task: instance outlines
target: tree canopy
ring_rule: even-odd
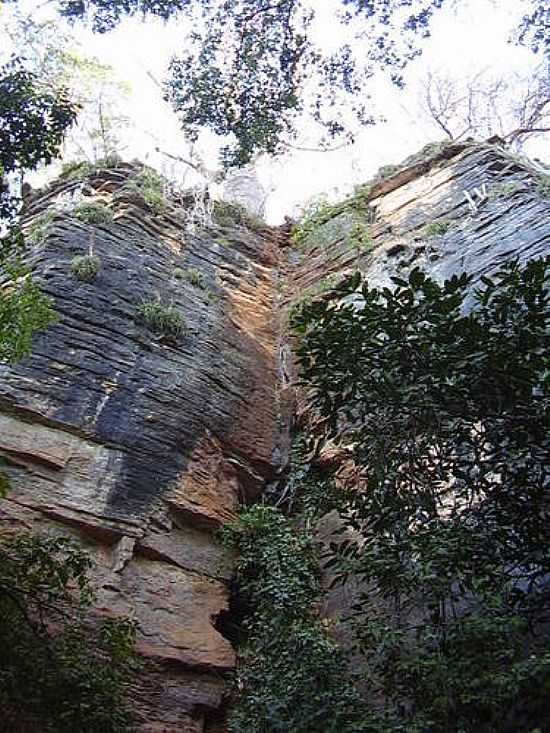
[[[0,235],[0,281],[2,285],[0,292],[0,360],[14,361],[28,354],[33,333],[51,323],[54,317],[49,299],[43,296],[18,258],[24,239],[18,226],[18,216],[21,206],[21,186],[24,172],[36,169],[40,164],[51,162],[57,155],[65,133],[76,118],[77,110],[62,90],[45,84],[17,58],[0,68]]]
[[[225,165],[243,165],[256,151],[277,152],[295,137],[306,113],[319,127],[326,145],[335,139],[350,139],[359,126],[373,122],[366,83],[376,69],[386,69],[396,84],[403,84],[403,69],[421,50],[422,39],[429,35],[433,17],[440,8],[459,4],[457,0],[338,0],[323,5],[334,12],[335,37],[343,39],[331,50],[323,49],[315,37],[317,8],[304,0],[82,0],[58,0],[59,13],[70,19],[87,19],[94,30],[102,33],[113,29],[124,17],[141,13],[167,19],[180,13],[186,14],[193,20],[193,32],[183,51],[173,60],[166,86],[166,94],[179,114],[185,130],[192,138],[203,126],[229,138],[230,142],[223,152]],[[526,12],[514,38],[536,51],[548,52],[550,40],[550,8],[543,0],[521,0]]]
[[[12,219],[18,208],[18,194],[9,188],[7,177],[11,174],[19,175],[25,170],[34,170],[41,164],[51,162],[58,154],[65,132],[76,119],[77,111],[62,89],[51,87],[42,83],[37,76],[27,69],[21,59],[15,59],[0,68],[0,171],[3,175],[0,191],[0,219]]]

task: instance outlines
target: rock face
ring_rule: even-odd
[[[127,165],[78,181],[61,181],[29,202],[25,224],[30,228],[40,213],[76,196],[104,203],[115,215],[111,225],[85,225],[67,210],[56,212],[44,238],[32,246],[31,261],[38,281],[55,302],[60,321],[35,339],[32,356],[14,367],[0,365],[0,453],[7,461],[12,491],[0,507],[3,530],[63,532],[76,536],[95,557],[99,613],[133,615],[140,625],[139,648],[146,662],[133,696],[138,731],[223,732],[223,673],[235,666],[234,649],[216,628],[216,618],[227,609],[231,562],[217,542],[216,529],[232,517],[239,502],[255,499],[285,469],[289,444],[289,394],[293,371],[290,344],[284,339],[285,308],[303,296],[319,294],[328,282],[360,266],[373,283],[387,283],[392,274],[419,266],[442,278],[465,268],[477,276],[495,269],[510,255],[526,259],[550,252],[550,201],[537,188],[537,171],[493,145],[449,145],[427,160],[420,157],[388,179],[376,182],[369,194],[353,207],[342,207],[306,237],[300,249],[278,246],[287,243],[281,231],[212,225],[187,234],[185,201],[171,203],[159,214],[125,184],[138,170]],[[179,311],[186,323],[185,333],[174,340],[153,332],[138,315],[139,304],[158,301]],[[80,282],[71,271],[72,258],[92,251],[101,258],[101,269],[92,283]]]
[[[7,461],[11,488],[9,498],[0,505],[3,527],[70,532],[79,537],[97,560],[98,611],[135,616],[141,629],[138,647],[148,663],[135,699],[139,731],[203,731],[222,704],[223,673],[234,666],[234,650],[215,627],[216,617],[227,607],[230,566],[214,536],[221,523],[231,518],[239,501],[254,498],[278,471],[287,452],[274,397],[278,381],[276,324],[274,313],[276,249],[268,232],[256,233],[241,227],[220,228],[214,225],[194,235],[185,235],[185,208],[174,205],[157,215],[123,184],[137,172],[129,167],[105,172],[82,183],[61,182],[31,202],[25,222],[30,228],[40,213],[77,193],[112,209],[113,224],[97,226],[83,223],[66,211],[55,214],[44,238],[32,250],[33,269],[44,291],[53,297],[60,321],[35,340],[32,356],[14,367],[0,366],[0,453]],[[186,321],[185,334],[173,341],[154,332],[136,315],[139,305],[152,300],[177,309]],[[101,269],[92,283],[80,282],[71,271],[71,260],[91,250],[101,258]]]
[[[225,183],[223,191],[224,199],[229,202],[237,204],[241,206],[250,213],[259,217],[264,217],[265,211],[266,193],[256,171],[253,166],[249,165],[231,173]]]
[[[523,262],[550,252],[550,199],[540,191],[541,176],[537,168],[492,144],[453,144],[443,148],[437,155],[405,167],[387,179],[375,182],[365,198],[365,205],[339,212],[306,238],[302,247],[303,255],[290,255],[295,265],[295,293],[310,288],[319,290],[319,285],[327,276],[338,277],[357,268],[365,272],[372,285],[389,285],[391,275],[406,273],[417,266],[440,280],[464,270],[478,277],[496,269],[510,257],[519,257]],[[367,227],[368,236],[361,242],[360,226]]]

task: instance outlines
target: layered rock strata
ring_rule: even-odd
[[[222,706],[223,674],[235,665],[232,645],[216,630],[216,618],[227,608],[230,565],[215,536],[220,524],[232,518],[239,502],[253,498],[278,471],[286,453],[274,395],[279,381],[274,313],[276,249],[269,231],[255,232],[243,226],[208,225],[190,234],[186,228],[187,207],[169,202],[162,213],[155,213],[127,183],[139,170],[130,165],[91,176],[84,181],[61,181],[30,201],[24,224],[29,232],[46,209],[53,217],[29,254],[35,276],[45,293],[52,297],[60,320],[34,340],[32,355],[14,367],[0,366],[0,454],[6,461],[11,487],[8,499],[0,504],[3,530],[62,531],[77,536],[95,558],[99,613],[129,615],[139,622],[138,649],[147,662],[133,698],[139,731],[203,732]],[[151,301],[177,310],[185,322],[184,333],[175,340],[154,332],[139,316],[140,305]],[[72,207],[77,200],[104,204],[113,214],[112,224],[96,225],[80,222]],[[79,281],[70,268],[73,258],[93,252],[102,262],[97,276],[90,283]]]
[[[376,181],[347,204],[337,207],[295,247],[284,234],[238,217],[190,228],[192,199],[171,199],[164,208],[151,208],[129,182],[140,170],[127,164],[77,181],[61,181],[29,200],[24,225],[30,231],[46,209],[54,215],[41,239],[36,237],[29,256],[37,280],[54,301],[60,320],[34,340],[32,356],[13,367],[0,365],[0,456],[5,459],[12,488],[0,506],[3,531],[65,532],[77,537],[96,559],[97,613],[135,616],[140,628],[138,647],[146,663],[133,692],[137,731],[199,733],[224,731],[224,674],[235,666],[235,650],[216,628],[216,620],[227,611],[231,563],[216,538],[217,527],[232,518],[239,502],[257,499],[268,483],[281,477],[287,463],[292,385],[295,377],[287,323],[288,308],[304,296],[319,297],[334,282],[359,266],[372,284],[389,284],[391,276],[419,267],[442,279],[464,269],[478,277],[491,272],[511,256],[525,260],[550,253],[550,201],[541,188],[539,170],[492,144],[447,145],[411,160],[388,178]],[[138,316],[142,303],[157,303],[174,309],[185,319],[184,333],[174,339],[155,332]],[[83,224],[74,214],[74,203],[80,199],[102,203],[112,212],[113,222],[102,225]],[[81,282],[71,270],[72,259],[92,252],[101,259],[101,268],[91,283]],[[334,593],[328,598],[328,613],[337,612],[348,600]],[[308,424],[308,402],[298,394],[298,420]],[[330,517],[321,525],[330,533]]]
[[[289,292],[302,294],[310,289],[316,294],[327,277],[337,278],[358,268],[364,272],[372,285],[389,285],[391,277],[418,267],[441,280],[464,270],[477,277],[495,270],[511,256],[526,261],[548,253],[550,249],[550,198],[542,190],[543,175],[540,168],[494,144],[486,143],[445,145],[436,154],[406,165],[386,179],[375,181],[321,226],[316,227],[304,240],[299,252],[290,254],[294,287]]]

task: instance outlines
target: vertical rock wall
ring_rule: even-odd
[[[287,239],[273,230],[214,225],[186,234],[186,201],[173,202],[159,215],[124,184],[138,172],[130,165],[93,175],[84,181],[61,181],[29,201],[25,223],[29,227],[43,211],[77,195],[106,204],[115,216],[107,227],[84,224],[68,211],[56,213],[43,240],[33,244],[30,257],[38,281],[54,301],[61,320],[35,339],[32,356],[13,367],[0,365],[0,454],[7,462],[12,489],[0,509],[3,530],[61,532],[75,536],[95,557],[99,613],[133,615],[141,626],[138,646],[146,664],[132,695],[138,730],[195,733],[223,731],[224,673],[235,665],[234,649],[216,628],[216,618],[227,609],[231,561],[219,546],[215,530],[233,516],[239,501],[255,499],[286,467],[293,372],[291,346],[286,336],[286,309],[306,294],[317,298],[330,283],[360,266],[373,284],[387,284],[391,275],[419,266],[442,278],[465,268],[477,276],[494,270],[511,255],[525,260],[550,252],[550,200],[540,193],[536,170],[493,145],[449,145],[430,157],[417,157],[388,179],[375,182],[366,195],[338,208],[297,247],[280,249]],[[157,300],[178,310],[186,321],[186,334],[173,341],[152,332],[136,315],[140,303]],[[80,282],[71,272],[71,259],[91,250],[102,259],[101,271],[91,283]],[[328,608],[340,607],[346,599],[331,595]],[[299,410],[307,411],[307,403],[299,397]]]
[[[294,294],[312,291],[313,296],[321,289],[319,285],[359,268],[365,273],[372,285],[389,285],[391,275],[402,275],[417,266],[441,280],[464,270],[478,277],[496,269],[510,257],[519,257],[523,262],[550,252],[550,199],[540,191],[541,176],[538,168],[495,145],[487,143],[473,144],[448,144],[434,155],[417,156],[386,180],[376,180],[365,188],[365,195],[336,213],[306,237],[298,253],[292,252]],[[431,225],[441,223],[446,230],[438,235]],[[369,237],[362,242],[360,229],[364,225]]]
[[[278,384],[276,324],[273,305],[277,251],[269,231],[253,232],[242,226],[209,226],[191,235],[185,233],[185,206],[173,205],[156,215],[136,193],[125,189],[124,183],[138,172],[130,166],[97,174],[83,182],[59,182],[29,203],[25,224],[29,228],[41,213],[76,195],[107,205],[115,215],[112,225],[94,226],[80,222],[70,211],[56,213],[43,240],[33,245],[30,256],[37,281],[54,300],[60,321],[35,339],[31,356],[14,367],[0,365],[0,454],[6,461],[12,490],[0,506],[2,529],[62,532],[76,536],[95,557],[99,612],[135,616],[140,628],[138,649],[147,661],[133,699],[139,731],[204,731],[218,715],[224,690],[223,673],[235,666],[232,646],[215,628],[216,618],[227,606],[231,563],[222,552],[215,534],[220,525],[232,517],[239,502],[257,495],[280,468],[286,449],[274,395]],[[186,322],[186,333],[174,342],[152,332],[136,315],[140,303],[158,300],[179,310]],[[79,281],[71,271],[71,260],[91,249],[103,266],[91,284]]]

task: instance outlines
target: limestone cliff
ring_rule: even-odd
[[[526,259],[550,252],[550,201],[540,190],[537,169],[490,144],[448,146],[411,162],[329,214],[294,248],[280,230],[265,228],[252,221],[223,218],[191,233],[186,225],[190,201],[173,199],[158,213],[125,184],[138,172],[134,166],[120,166],[77,181],[59,181],[29,201],[24,225],[30,227],[45,209],[56,212],[43,238],[34,244],[29,255],[39,284],[54,300],[60,321],[35,339],[32,356],[14,367],[0,366],[0,453],[7,461],[12,491],[0,507],[3,529],[69,532],[95,555],[99,612],[135,615],[140,627],[139,648],[146,662],[133,696],[138,731],[223,731],[223,673],[235,665],[234,650],[216,627],[216,619],[227,608],[231,558],[225,557],[216,538],[216,528],[232,517],[239,502],[253,500],[285,470],[289,439],[289,381],[292,377],[292,352],[284,336],[287,307],[305,295],[318,296],[331,281],[360,266],[374,283],[388,282],[391,275],[419,266],[442,278],[465,268],[478,275],[491,271],[511,255]],[[176,308],[185,318],[186,332],[175,340],[153,333],[137,316],[139,305],[156,300]],[[109,225],[85,225],[59,203],[76,195],[105,204],[114,214]],[[92,283],[79,282],[70,271],[73,258],[87,253],[92,245],[102,267]]]

